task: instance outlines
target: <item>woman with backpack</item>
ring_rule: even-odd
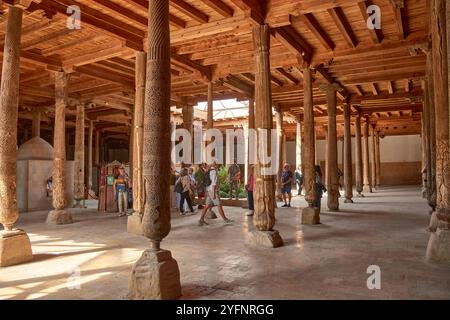
[[[183,168],[180,173],[180,177],[177,182],[175,186],[175,191],[179,193],[180,193],[180,202],[179,207],[180,213],[181,215],[185,215],[184,204],[185,200],[186,200],[191,213],[195,213],[194,212],[190,195],[192,192],[193,194],[191,177],[189,176],[187,168]]]
[[[209,209],[215,206],[218,208],[220,216],[221,216],[225,223],[230,223],[234,221],[226,217],[222,206],[218,192],[218,174],[216,170],[216,162],[214,161],[205,175],[205,180],[204,180],[206,188],[206,202],[199,221],[199,226],[203,226],[209,224],[205,222],[205,216]]]

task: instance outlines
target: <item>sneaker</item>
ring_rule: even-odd
[[[228,218],[224,220],[224,223],[228,224],[233,222],[233,220],[232,219],[228,219]]]
[[[200,226],[208,225],[208,223],[203,220],[200,220],[198,223],[199,227]]]
[[[284,207],[288,207],[288,205],[286,204],[285,204],[280,207],[286,208]]]
[[[287,207],[291,207],[291,204],[288,204]]]
[[[125,216],[124,215],[123,213],[119,213],[118,216],[119,217]]]
[[[180,212],[180,216],[181,215],[183,216],[187,214],[183,211],[184,212]]]

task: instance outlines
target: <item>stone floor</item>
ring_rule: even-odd
[[[341,204],[341,211],[334,213],[325,212],[321,214],[322,224],[317,226],[300,226],[301,212],[299,208],[277,209],[277,227],[286,243],[284,247],[272,249],[249,247],[244,243],[249,230],[253,229],[252,221],[247,218],[243,209],[226,207],[226,213],[236,221],[231,225],[225,225],[219,220],[211,221],[210,226],[200,227],[196,225],[198,215],[182,217],[174,214],[171,233],[163,243],[163,247],[170,250],[179,263],[184,299],[450,299],[450,266],[429,264],[423,260],[429,236],[426,230],[429,218],[426,204],[416,187],[382,188],[362,199],[355,198],[355,204]],[[27,264],[0,269],[0,299],[125,299],[131,267],[149,243],[145,238],[126,233],[126,219],[112,214],[98,214],[93,210],[72,209],[76,223],[64,226],[48,226],[44,223],[47,212],[22,213],[18,226],[28,231],[33,245],[34,261]],[[381,269],[381,290],[367,289],[367,267],[377,264]],[[305,206],[304,201],[297,197],[293,202],[296,207]],[[326,206],[326,197],[322,206]]]

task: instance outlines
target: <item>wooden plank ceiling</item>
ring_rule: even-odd
[[[348,99],[355,108],[368,115],[386,135],[420,133],[420,114],[422,107],[422,94],[421,82],[425,74],[425,55],[419,48],[427,45],[427,1],[419,0],[392,1],[388,0],[362,1],[358,0],[170,0],[170,17],[172,60],[172,100],[174,105],[193,104],[206,100],[208,80],[214,82],[214,99],[238,98],[246,99],[253,94],[255,63],[251,33],[252,26],[265,21],[272,29],[270,58],[273,102],[293,118],[301,118],[303,113],[302,62],[309,61],[314,69],[314,101],[319,137],[327,115],[325,95],[319,88],[325,83],[338,82],[345,90],[337,95],[341,101]],[[148,0],[43,0],[39,3],[33,3],[27,11],[23,21],[20,90],[20,124],[29,127],[32,109],[39,107],[46,112],[42,118],[51,128],[54,106],[54,71],[64,70],[71,73],[69,88],[70,98],[92,103],[86,114],[105,134],[128,134],[133,112],[134,86],[134,54],[136,50],[145,50]],[[368,5],[379,5],[382,15],[382,30],[369,30],[366,25]],[[81,8],[81,30],[67,28],[67,8],[71,4]],[[3,1],[0,18],[0,44],[2,55],[8,11],[8,1]],[[67,115],[68,126],[74,126],[75,114],[72,106]],[[291,125],[287,131],[291,132],[295,126]]]

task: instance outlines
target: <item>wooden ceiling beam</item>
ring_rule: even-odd
[[[365,1],[358,2],[358,6],[360,10],[364,20],[364,21],[367,26],[367,21],[370,19],[368,11],[371,4],[371,1],[369,1],[365,0]],[[376,28],[370,29],[372,28],[367,28],[369,31],[372,40],[374,44],[379,44],[381,43],[383,39],[383,35],[382,30],[375,27]]]
[[[265,13],[262,6],[260,1],[258,0],[229,0],[247,15],[247,17],[254,23],[259,24],[263,24],[265,20]]]
[[[202,24],[204,23],[208,23],[209,21],[209,16],[201,11],[190,4],[182,0],[170,0],[170,5],[174,8],[193,19]]]
[[[354,33],[345,15],[340,7],[336,7],[327,10],[332,19],[346,42],[350,48],[355,48],[358,44],[358,42]]]
[[[328,50],[333,51],[335,47],[334,43],[327,34],[313,15],[313,14],[309,13],[302,16],[305,24],[321,43],[324,48]]]
[[[234,9],[227,5],[227,4],[220,0],[200,0],[215,11],[221,15],[226,18],[232,17],[234,14]]]
[[[372,92],[374,96],[378,96],[379,94],[378,90],[375,83],[370,83],[370,87]]]
[[[231,88],[232,89],[244,94],[249,98],[254,96],[254,87],[246,83],[232,75],[230,75],[223,79],[223,85]]]
[[[392,81],[387,81],[388,90],[389,94],[394,94],[394,87]]]
[[[364,94],[360,86],[359,85],[355,85],[353,86],[356,92],[359,97],[362,97]]]
[[[274,37],[288,49],[291,53],[295,54],[297,58],[309,64],[311,61],[313,49],[292,27],[281,27],[273,29],[273,33]]]
[[[286,71],[282,68],[276,68],[276,71],[282,76],[289,82],[294,85],[298,85],[299,84],[299,80],[294,77],[293,75]]]
[[[210,67],[204,66],[198,63],[191,60],[185,56],[174,53],[171,53],[171,61],[174,62],[181,64],[190,70],[200,73],[201,76],[207,80],[211,80],[212,74]]]
[[[405,7],[404,0],[391,0],[391,5],[393,9],[395,17],[395,20],[397,27],[399,38],[400,39],[402,40],[406,38],[405,22],[406,22],[404,18],[404,13]]]
[[[106,15],[101,12],[79,2],[72,0],[41,0],[40,4],[33,3],[28,10],[32,12],[40,10],[50,9],[62,14],[67,15],[67,7],[73,5],[77,5],[80,9],[82,13],[82,20],[85,24],[104,31],[104,32],[117,38],[123,39],[130,48],[137,50],[142,50],[142,40],[145,36],[145,32],[110,16]]]

